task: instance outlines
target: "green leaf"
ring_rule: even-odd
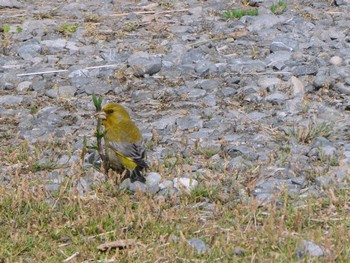
[[[96,111],[101,111],[102,109],[102,98],[100,97],[98,97],[94,94],[92,94],[92,98],[94,105],[96,109]]]
[[[7,33],[10,31],[10,26],[8,25],[4,25],[3,28],[4,32]]]

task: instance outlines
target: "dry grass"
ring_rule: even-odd
[[[297,261],[296,246],[303,239],[318,243],[330,251],[321,261],[346,261],[350,255],[349,229],[350,223],[348,218],[350,198],[347,193],[349,189],[339,189],[335,192],[331,191],[324,198],[303,200],[305,205],[295,206],[295,201],[283,193],[278,193],[284,201],[281,207],[270,205],[262,206],[253,199],[241,201],[238,193],[248,187],[247,183],[230,180],[230,174],[207,174],[199,186],[191,192],[176,196],[167,197],[138,193],[134,194],[118,191],[113,180],[109,180],[97,186],[83,197],[79,196],[76,184],[77,179],[86,173],[79,164],[69,171],[57,192],[45,192],[45,179],[36,177],[34,171],[29,164],[45,156],[49,160],[54,160],[58,153],[54,150],[57,144],[29,146],[26,142],[16,147],[8,146],[1,154],[6,157],[3,161],[10,169],[1,173],[9,179],[1,176],[0,197],[0,262],[59,262],[73,256],[70,262],[223,262],[286,262]],[[195,253],[185,240],[196,237],[202,239],[210,248],[210,252],[203,255]],[[129,239],[130,244],[124,248],[99,251],[97,246],[112,241],[124,242]],[[207,160],[208,148],[204,152],[196,151],[196,156],[203,154],[202,160]],[[239,256],[234,253],[236,247],[244,249],[245,253]],[[46,174],[53,168],[43,167],[40,172]],[[231,191],[226,190],[229,185],[234,184]],[[39,152],[35,149],[39,147],[44,150]]]

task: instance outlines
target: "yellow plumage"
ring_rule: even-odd
[[[121,172],[125,169],[129,171],[131,179],[131,181],[140,181],[145,182],[145,179],[141,173],[141,171],[148,167],[146,161],[142,135],[139,129],[131,119],[124,107],[118,104],[111,103],[103,107],[102,111],[98,113],[98,118],[102,118],[102,123],[105,128],[105,133],[104,137],[105,141],[106,155],[110,168]]]

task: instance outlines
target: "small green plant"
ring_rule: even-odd
[[[16,27],[16,32],[19,33],[21,33],[23,30],[23,28],[19,26]]]
[[[216,154],[220,152],[220,149],[216,147],[203,147],[199,146],[195,149],[194,153],[199,155],[203,155],[206,159],[208,159]]]
[[[239,19],[244,16],[257,16],[258,14],[258,9],[256,8],[243,8],[245,9],[240,9],[228,10],[223,13],[223,17],[225,18],[232,19]]]
[[[318,137],[322,137],[327,138],[332,134],[333,130],[331,126],[331,124],[325,123],[308,123],[310,124],[297,126],[295,125],[293,126],[284,130],[284,134],[274,135],[278,139],[283,139],[285,140],[289,138],[293,137],[298,140],[299,143],[306,144],[310,143],[312,140]]]
[[[63,34],[66,35],[72,34],[72,33],[76,32],[77,28],[78,28],[78,24],[77,23],[69,24],[66,23],[64,24],[60,26],[59,25],[58,31]]]
[[[197,186],[191,190],[191,198],[194,200],[199,201],[202,199],[208,198],[212,200],[216,200],[218,198],[219,194],[219,189],[217,188],[211,187],[207,187],[203,185],[199,185]]]
[[[32,171],[35,172],[47,170],[49,171],[55,169],[56,167],[56,163],[54,162],[35,162],[32,167]]]
[[[9,25],[5,25],[2,27],[4,34],[4,35],[2,39],[1,40],[0,45],[0,49],[2,49],[2,53],[7,56],[11,48],[11,40],[10,27]]]
[[[10,29],[10,26],[9,25],[5,25],[3,26],[3,30],[5,33],[9,33]]]
[[[275,4],[273,4],[270,8],[271,12],[276,15],[280,15],[281,14],[286,10],[287,4],[287,3],[283,1],[280,1]]]
[[[103,163],[105,170],[107,167],[106,159],[104,154],[102,142],[102,138],[104,137],[104,133],[102,129],[102,121],[99,117],[97,120],[97,121],[95,137],[96,137],[96,146],[99,154]],[[102,109],[102,101],[103,101],[101,97],[97,97],[94,93],[92,96],[93,103],[97,112],[101,111]]]
[[[123,27],[124,31],[128,32],[132,32],[137,30],[139,28],[140,24],[137,22],[128,22],[124,24]]]

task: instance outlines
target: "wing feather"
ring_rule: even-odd
[[[148,168],[148,166],[146,162],[145,163],[146,156],[144,146],[142,141],[140,141],[136,143],[124,142],[109,142],[109,146],[116,154],[121,155],[128,158],[132,160],[136,163],[138,168],[142,169],[144,168]]]

